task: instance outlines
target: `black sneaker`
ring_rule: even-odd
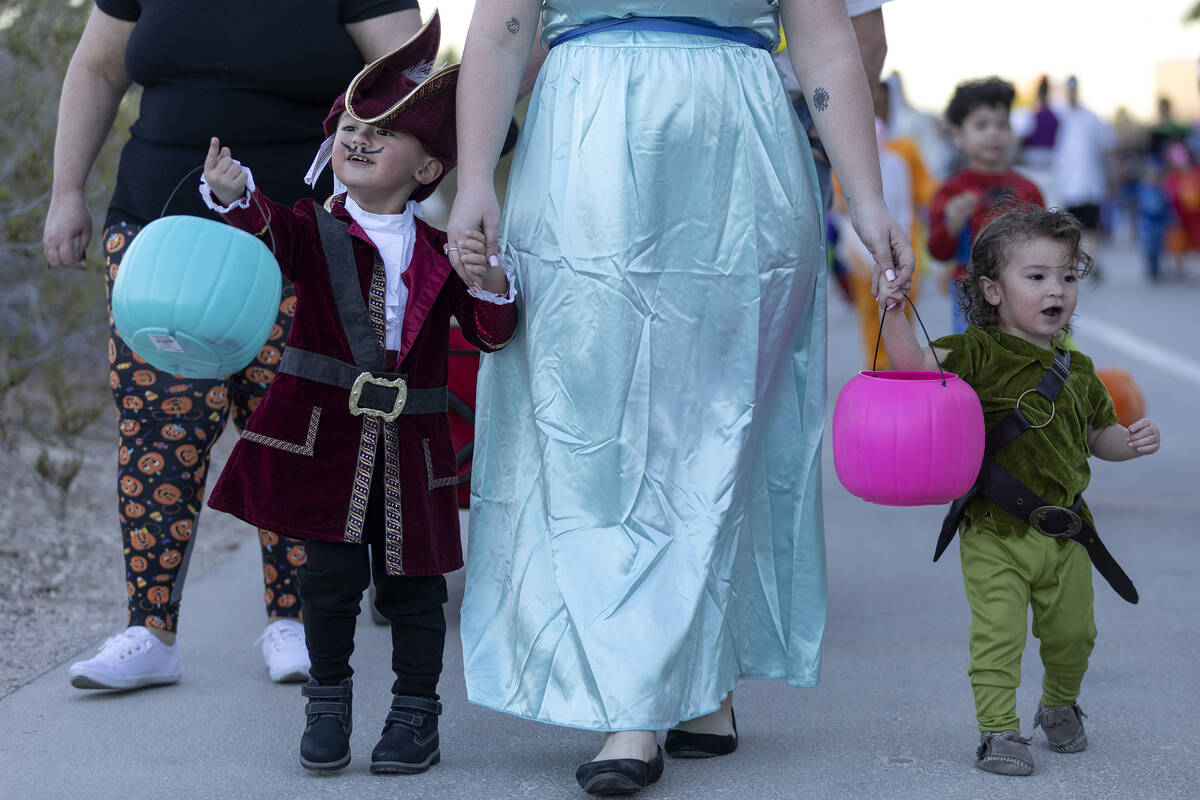
[[[352,728],[352,683],[349,677],[334,685],[321,685],[311,679],[301,689],[302,695],[310,699],[305,708],[307,722],[300,746],[300,759],[302,766],[310,770],[327,771],[342,769],[350,762],[350,736]]]
[[[370,769],[372,773],[411,774],[422,773],[440,761],[438,718],[442,710],[442,704],[427,697],[403,695],[394,695],[380,739],[372,754]]]

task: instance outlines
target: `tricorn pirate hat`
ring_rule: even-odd
[[[440,40],[440,17],[436,11],[419,31],[398,49],[367,65],[353,78],[345,92],[335,100],[324,122],[327,138],[306,178],[312,185],[328,162],[332,151],[338,120],[343,111],[360,123],[412,135],[419,140],[425,150],[443,165],[442,177],[455,166],[457,157],[455,122],[455,94],[459,65],[434,68]],[[411,199],[421,201],[433,193],[440,178],[415,190]]]

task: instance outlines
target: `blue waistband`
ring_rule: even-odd
[[[724,39],[762,49],[770,53],[774,49],[771,44],[763,35],[749,28],[726,28],[702,19],[689,17],[636,17],[609,18],[568,30],[554,39],[550,44],[550,49],[569,41],[598,32],[613,30],[633,30],[662,31],[706,36]]]

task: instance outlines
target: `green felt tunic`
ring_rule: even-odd
[[[1029,429],[1000,449],[994,460],[1053,505],[1070,506],[1090,481],[1088,430],[1105,428],[1118,422],[1108,391],[1096,375],[1092,360],[1079,351],[1071,352],[1070,375],[1056,401],[1053,418],[1046,427]],[[949,351],[942,366],[963,378],[979,395],[988,429],[995,425],[1014,408],[1021,393],[1034,389],[1053,362],[1054,353],[993,327],[981,328],[971,327],[964,333],[943,337],[933,342],[933,347]],[[1002,536],[1024,532],[1028,525],[980,494],[966,506],[961,529],[977,525],[990,516],[989,526]],[[1051,408],[1045,399],[1031,390],[1022,401],[1022,409],[1032,425],[1041,425],[1050,416]],[[1089,522],[1093,521],[1085,501],[1081,512]]]

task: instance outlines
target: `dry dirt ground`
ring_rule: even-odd
[[[82,467],[66,499],[33,470],[39,447],[31,441],[18,441],[16,450],[0,450],[0,698],[55,666],[98,644],[104,637],[121,629],[125,622],[125,582],[120,531],[117,522],[116,475],[116,410],[110,408],[81,436]],[[200,517],[189,574],[195,576],[212,567],[255,532],[235,518],[205,508]],[[237,435],[229,428],[214,448],[209,476],[217,475]],[[188,609],[185,595],[180,625],[186,630],[188,613],[203,613],[203,609]],[[260,575],[249,574],[246,581],[262,580]]]

